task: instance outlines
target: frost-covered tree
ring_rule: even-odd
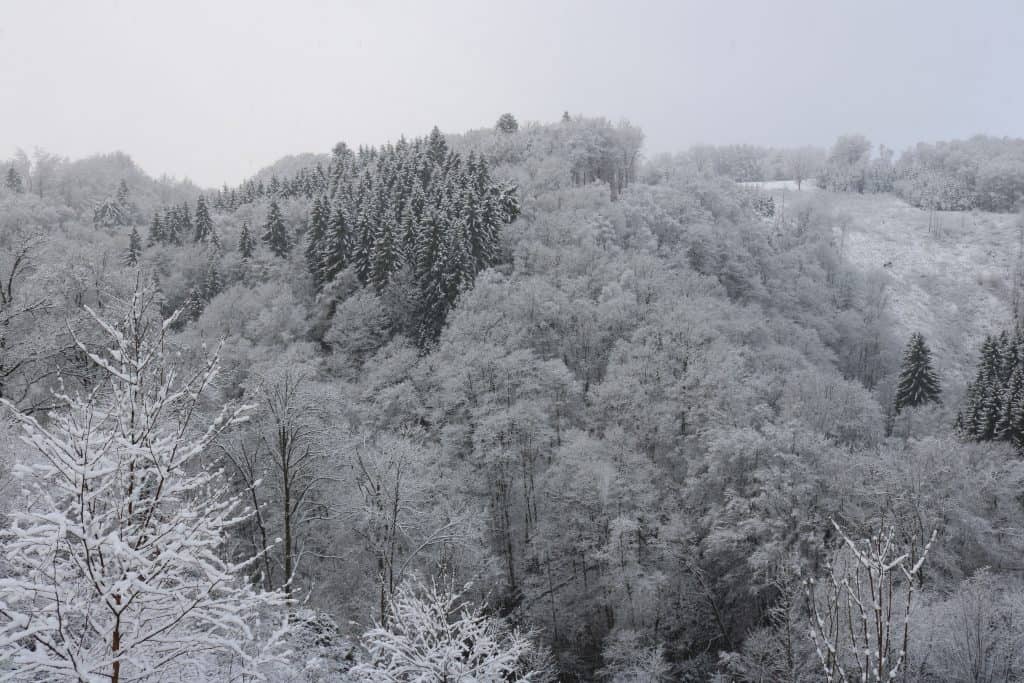
[[[514,116],[510,113],[505,113],[500,116],[496,124],[496,129],[503,133],[513,133],[517,131],[520,126]]]
[[[252,258],[255,248],[255,242],[247,222],[243,222],[240,235],[238,249],[240,254],[243,259],[248,259]]]
[[[392,604],[392,618],[387,628],[378,626],[364,634],[363,641],[368,653],[368,661],[353,668],[349,673],[355,681],[380,682],[507,681],[540,681],[549,679],[549,672],[533,665],[534,646],[528,638],[506,626],[502,620],[487,616],[481,609],[468,606],[455,591],[434,586],[428,588],[410,583],[399,587]]]
[[[150,227],[149,236],[149,245],[151,246],[155,244],[162,243],[166,241],[165,229],[159,213],[154,213],[153,219]]]
[[[194,242],[205,243],[210,242],[214,235],[214,229],[213,224],[205,198],[201,194],[196,203],[194,226]]]
[[[125,263],[130,266],[134,266],[138,264],[139,257],[142,250],[142,243],[141,238],[136,227],[133,227],[132,231],[129,237],[129,243],[124,256]]]
[[[905,351],[894,402],[895,411],[897,415],[903,408],[917,406],[932,402],[938,402],[941,391],[940,384],[931,362],[931,352],[920,333],[913,333]]]
[[[218,435],[244,419],[244,409],[225,408],[209,424],[200,424],[201,402],[206,400],[219,369],[216,353],[192,371],[177,366],[165,336],[176,315],[163,322],[153,317],[156,295],[152,289],[136,289],[123,318],[115,325],[93,316],[111,343],[105,354],[79,343],[101,377],[89,393],[58,396],[67,408],[53,413],[45,424],[7,404],[39,458],[22,471],[32,504],[9,513],[10,526],[0,537],[0,553],[4,566],[0,583],[0,661],[16,669],[18,680],[140,680],[172,672],[185,675],[230,659],[232,674],[221,668],[218,679],[238,679],[255,668],[267,651],[258,646],[259,622],[284,601],[279,594],[256,592],[239,577],[252,560],[232,565],[219,554],[232,528],[246,516],[226,489],[219,472],[204,466],[203,455]]]
[[[19,194],[24,192],[24,188],[21,176],[12,165],[8,170],[4,182],[5,188],[14,193]]]
[[[805,585],[811,616],[811,633],[826,682],[833,683],[852,681],[872,681],[879,683],[903,680],[910,637],[911,612],[921,570],[936,536],[935,531],[923,548],[905,551],[898,545],[893,528],[856,543],[833,520],[833,525],[843,544],[833,559],[826,562],[826,575],[821,582],[809,578]]]
[[[286,257],[290,250],[291,246],[284,222],[278,205],[276,201],[271,201],[269,208],[262,238],[274,254],[282,258]]]
[[[314,201],[311,209],[308,228],[306,234],[307,242],[305,252],[306,263],[317,287],[321,287],[323,283],[323,254],[330,216],[330,205],[326,196],[319,196]]]

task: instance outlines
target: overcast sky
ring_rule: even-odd
[[[73,158],[117,150],[128,152],[148,173],[189,177],[205,186],[237,182],[287,153],[328,151],[339,139],[356,146],[423,134],[435,124],[449,132],[490,125],[506,110],[525,120],[554,121],[565,111],[629,120],[645,129],[647,154],[679,150],[695,143],[828,144],[840,133],[859,132],[899,150],[919,140],[949,139],[978,133],[1024,136],[1024,0],[999,2],[834,0],[734,2],[544,0],[386,2],[382,1],[194,2],[0,0],[0,158],[36,146]]]

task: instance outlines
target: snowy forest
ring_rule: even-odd
[[[611,681],[615,682],[1024,681],[1024,267],[1024,140],[981,136],[894,150],[852,133],[828,148],[700,145],[673,155],[648,154],[640,127],[567,112],[551,123],[521,122],[511,112],[471,132],[427,131],[380,146],[349,146],[286,157],[238,185],[214,188],[148,175],[124,152],[71,160],[39,149],[0,161],[0,681]],[[907,315],[899,255],[863,260],[865,228],[890,205],[919,221],[921,240],[950,246],[1000,228],[994,250],[1010,255],[1011,272],[966,273],[995,311],[942,295]],[[929,316],[967,314],[987,315],[982,323],[924,325]],[[886,217],[887,236],[911,230]]]

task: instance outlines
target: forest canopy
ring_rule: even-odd
[[[186,666],[195,680],[441,680],[441,670],[486,680],[812,681],[879,674],[879,680],[973,680],[965,667],[975,654],[1000,681],[1024,678],[1024,585],[1015,569],[1024,550],[1024,379],[1021,328],[986,338],[973,382],[960,383],[934,338],[900,332],[889,273],[851,262],[845,238],[860,217],[836,208],[843,194],[892,195],[926,211],[1013,211],[1024,192],[1022,141],[985,138],[915,147],[898,156],[858,135],[841,136],[831,149],[698,146],[679,155],[643,158],[643,132],[631,123],[569,115],[545,125],[507,114],[480,130],[399,140],[391,144],[291,156],[234,187],[211,189],[147,176],[123,153],[72,162],[41,151],[0,163],[0,393],[8,418],[0,432],[0,678],[14,672],[129,680]],[[865,636],[828,628],[850,618],[863,619],[886,644],[862,659]],[[162,640],[145,629],[178,609],[168,590],[197,602]],[[795,180],[784,200],[758,184]],[[217,582],[204,592],[195,576]]]

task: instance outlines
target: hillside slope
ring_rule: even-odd
[[[846,259],[864,270],[883,270],[889,277],[889,309],[898,327],[897,334],[903,340],[917,330],[926,336],[949,387],[956,391],[973,376],[978,350],[984,335],[1004,329],[1012,320],[1012,283],[1017,251],[1018,215],[981,212],[929,212],[915,208],[892,194],[854,194],[826,192],[806,182],[801,192],[790,182],[761,184],[762,188],[772,194],[778,207],[790,207],[812,196],[828,205],[836,214],[849,216],[848,229],[834,228]]]

